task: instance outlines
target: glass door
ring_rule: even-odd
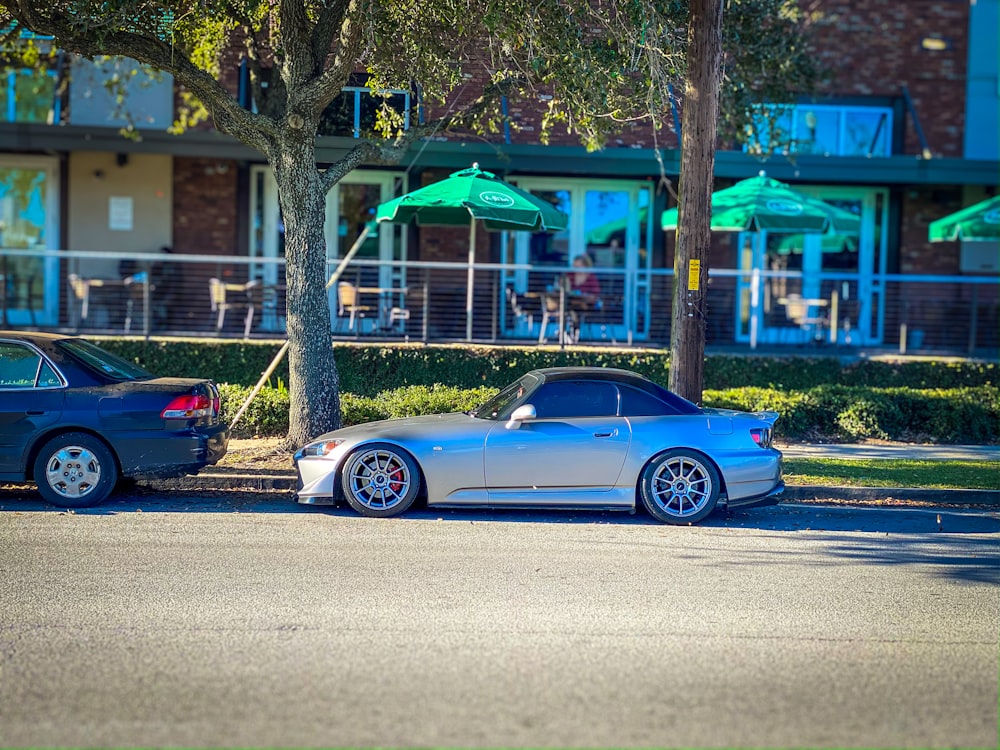
[[[556,285],[568,270],[573,269],[566,277],[569,287],[575,286],[571,280],[592,276],[578,292],[596,300],[587,302],[571,300],[571,306],[578,305],[578,334],[581,341],[645,339],[649,333],[650,301],[649,297],[652,231],[650,190],[646,183],[582,180],[570,182],[523,178],[516,182],[520,187],[551,202],[571,217],[567,229],[555,234],[514,232],[513,250],[505,252],[505,260],[533,269],[519,268],[505,272],[501,283],[516,296],[519,310],[529,312],[534,328],[530,335],[539,336],[547,289]],[[524,335],[523,325],[515,324],[506,335]]]
[[[741,249],[739,257],[740,269],[747,272],[738,278],[738,303],[736,307],[737,341],[772,344],[838,343],[844,345],[869,345],[881,342],[882,294],[876,287],[877,275],[884,270],[884,234],[881,230],[886,218],[884,190],[802,188],[802,192],[825,201],[862,218],[859,233],[825,235],[811,234],[743,233],[738,237]]]
[[[27,326],[55,325],[58,317],[59,299],[59,264],[55,257],[36,257],[39,250],[56,249],[59,234],[58,217],[58,200],[59,192],[57,160],[49,157],[8,156],[0,156],[0,248],[4,251],[0,260],[0,325]]]
[[[328,192],[326,203],[325,234],[330,274],[336,267],[336,262],[348,253],[368,221],[374,218],[376,207],[406,188],[399,189],[401,175],[389,172],[356,170],[346,176]],[[252,171],[251,188],[251,257],[276,258],[284,256],[284,233],[273,175],[266,166],[255,166]],[[385,224],[379,226],[378,236],[366,239],[353,258],[383,261],[384,265],[373,267],[358,267],[349,272],[356,276],[355,281],[368,287],[388,288],[405,286],[406,236],[402,226]],[[279,265],[271,263],[253,267],[251,274],[267,283],[279,282]],[[335,326],[339,306],[335,287],[329,290],[331,318]],[[273,316],[269,324],[266,314],[261,327],[283,328],[283,316]]]

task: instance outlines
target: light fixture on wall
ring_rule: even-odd
[[[952,45],[949,39],[936,36],[930,36],[922,38],[921,42],[921,46],[924,50],[931,51],[945,51],[950,49]]]

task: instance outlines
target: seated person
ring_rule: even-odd
[[[572,264],[575,270],[566,274],[564,278],[564,283],[568,292],[576,298],[581,299],[589,305],[600,309],[600,302],[601,290],[599,282],[595,274],[590,270],[592,262],[588,254],[582,254],[575,257]]]

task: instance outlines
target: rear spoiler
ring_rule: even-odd
[[[772,411],[760,411],[752,413],[754,416],[766,422],[769,426],[773,426],[779,417],[779,413]]]

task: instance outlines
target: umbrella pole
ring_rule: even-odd
[[[473,329],[473,302],[474,280],[475,247],[476,237],[476,221],[473,217],[470,223],[469,252],[468,257],[466,311],[467,318],[466,333],[466,340],[471,342]]]

